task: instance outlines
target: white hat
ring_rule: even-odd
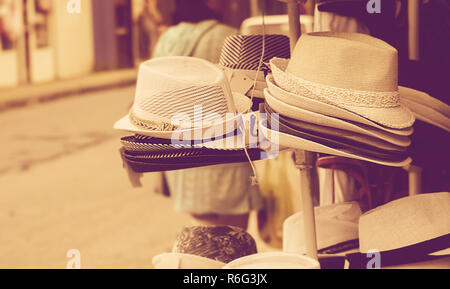
[[[387,251],[398,249],[424,242],[443,236],[450,234],[450,192],[437,193],[423,194],[407,197],[393,201],[367,212],[360,217],[359,224],[359,231],[360,249],[361,253],[366,253],[370,250]]]
[[[139,71],[134,104],[129,114],[117,122],[113,128],[160,138],[172,138],[173,132],[183,133],[185,139],[190,136],[194,140],[194,131],[202,132],[208,129],[215,131],[221,131],[224,135],[235,130],[235,124],[239,116],[237,115],[226,119],[227,114],[236,112],[233,97],[227,80],[223,71],[213,64],[205,60],[192,57],[173,56],[152,59],[141,64]],[[198,116],[201,108],[202,119]],[[181,119],[174,119],[178,115]],[[187,116],[188,120],[182,118]]]
[[[221,269],[226,264],[212,259],[190,254],[174,253],[164,253],[158,255],[153,258],[152,263],[155,269]]]
[[[317,248],[319,251],[325,249],[351,241],[358,240],[358,221],[361,214],[360,205],[356,202],[350,202],[321,207],[315,207],[315,214],[317,241]],[[286,219],[283,226],[283,252],[306,254],[303,212],[299,212]]]
[[[400,104],[400,94],[398,84],[398,53],[396,49],[379,39],[363,34],[353,33],[319,32],[320,33],[303,34],[300,38],[284,72],[281,67],[272,67],[275,83],[284,90],[326,103],[349,111],[386,127],[397,129],[404,129],[412,126],[415,119],[412,113],[406,108]]]
[[[280,252],[270,252],[268,253],[262,253],[246,256],[235,260],[229,263],[222,268],[224,269],[320,269],[320,265],[319,262],[309,257],[297,254]]]

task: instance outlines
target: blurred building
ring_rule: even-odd
[[[0,4],[5,16],[0,26],[0,87],[15,86],[20,84],[37,83],[73,78],[101,70],[134,67],[132,26],[133,20],[133,13],[140,13],[133,9],[133,0],[0,0]],[[15,35],[11,31],[12,27],[20,32]]]

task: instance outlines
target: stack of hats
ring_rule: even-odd
[[[238,101],[234,101],[239,112],[247,112],[250,108],[254,111],[258,110],[260,102],[264,102],[264,90],[267,86],[265,82],[265,77],[270,70],[267,64],[273,57],[290,58],[290,43],[289,38],[283,35],[272,34],[268,35],[241,35],[237,34],[228,37],[225,41],[221,54],[219,65],[225,72],[230,82],[231,90],[236,94],[245,95],[249,98],[242,98]]]
[[[135,135],[122,138],[122,144],[121,155],[126,165],[136,172],[164,171],[211,165],[230,162],[247,162],[248,158],[243,148],[245,143],[240,132],[241,115],[236,114],[234,100],[246,96],[233,95],[230,88],[224,72],[215,65],[205,60],[191,57],[162,57],[145,62],[140,66],[134,103],[129,113],[115,124],[116,129],[134,133]],[[248,149],[248,154],[251,159],[258,159],[261,155],[259,149]]]
[[[410,93],[409,89],[398,86],[398,55],[397,50],[381,40],[363,34],[323,32],[302,35],[296,46],[291,59],[274,58],[269,62],[273,73],[266,78],[268,88],[264,91],[266,103],[263,108],[267,114],[267,122],[261,121],[260,128],[265,136],[273,142],[278,142],[281,146],[358,159],[384,165],[403,167],[411,162],[407,152],[415,118],[411,111],[400,103],[400,96]],[[279,113],[279,117],[270,113]]]

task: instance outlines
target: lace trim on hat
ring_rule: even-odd
[[[145,120],[136,116],[132,109],[131,111],[130,109],[129,116],[130,120],[135,126],[149,130],[158,131],[174,131],[178,129],[179,127],[175,125],[168,123],[164,122],[156,121]]]
[[[373,108],[379,108],[396,107],[400,106],[400,96],[399,91],[387,92],[362,91],[358,90],[339,88],[312,82],[306,80],[293,75],[278,68],[275,63],[271,61],[272,74],[277,85],[289,92],[320,101],[328,104],[340,106],[353,106]]]

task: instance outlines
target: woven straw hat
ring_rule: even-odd
[[[222,268],[224,269],[292,269],[320,269],[320,265],[319,262],[309,257],[297,254],[280,252],[269,252],[265,253],[261,253],[248,256],[237,259],[229,263]]]
[[[304,34],[299,40],[290,59],[284,71],[281,67],[277,67],[275,62],[275,67],[271,67],[276,85],[289,92],[329,104],[349,111],[385,127],[397,129],[403,129],[411,127],[415,120],[413,114],[406,108],[400,104],[400,93],[398,85],[398,54],[397,50],[383,41],[364,34],[352,33],[319,32],[319,33]]]
[[[360,249],[361,253],[366,253],[370,250],[386,251],[398,249],[424,242],[450,234],[450,192],[444,192],[442,193],[422,194],[396,200],[367,212],[360,217],[359,224],[359,229]]]
[[[140,65],[134,104],[129,114],[117,122],[113,128],[128,131],[138,134],[170,139],[175,131],[185,138],[198,138],[199,131],[202,138],[202,132],[208,129],[226,134],[235,130],[235,123],[240,116],[236,115],[227,119],[226,114],[236,112],[233,97],[227,80],[223,71],[213,64],[205,60],[191,57],[173,56],[152,59]],[[189,117],[188,121],[181,119],[174,119],[175,116]],[[201,108],[202,118],[197,117]]]
[[[362,213],[358,202],[351,202],[315,208],[315,214],[317,241],[317,247],[318,251],[338,245],[344,246],[344,243],[358,239],[358,220]],[[303,212],[299,212],[286,219],[283,225],[283,251],[291,253],[306,254]]]

